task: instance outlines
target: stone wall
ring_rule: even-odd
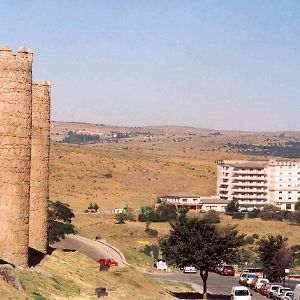
[[[49,82],[43,82],[41,85],[34,82],[32,86],[32,127],[31,160],[30,198],[29,232],[29,246],[34,249],[44,253],[47,253],[47,210],[49,194],[49,160],[50,138],[50,86]]]
[[[0,257],[1,259],[18,266],[27,266],[28,260],[29,218],[29,203],[31,140],[31,110],[32,88],[32,51],[21,48],[15,56],[9,47],[6,46],[0,49],[0,160]]]

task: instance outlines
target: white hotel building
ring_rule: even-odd
[[[283,210],[294,210],[297,202],[300,198],[300,161],[292,160],[283,160],[257,161],[217,161],[218,167],[217,192],[221,199],[229,201],[237,199],[241,207],[248,208],[261,207],[267,204],[275,205]]]

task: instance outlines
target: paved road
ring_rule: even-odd
[[[223,276],[213,273],[209,273],[208,282],[208,289],[209,293],[216,295],[211,299],[226,300],[230,300],[230,294],[232,286],[238,285],[238,277],[227,277]],[[175,274],[149,274],[149,276],[155,279],[174,280],[194,283],[196,284],[201,285],[201,292],[202,290],[202,280],[199,274],[189,274],[177,273]],[[266,300],[267,298],[253,291],[250,292],[253,293],[252,300],[262,300],[262,299]],[[188,298],[180,297],[180,299],[199,299],[196,294],[194,298],[190,294]]]
[[[112,258],[118,262],[119,266],[123,266],[123,263],[118,253],[108,246],[102,244],[96,241],[76,235],[67,235],[64,239],[51,245],[53,248],[67,250],[74,250],[86,255],[90,258],[96,261],[101,258]]]

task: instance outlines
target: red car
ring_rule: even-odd
[[[255,280],[251,281],[250,286],[251,289],[255,289],[256,284],[259,278],[257,277]]]
[[[109,258],[105,259],[100,258],[102,259],[97,260],[97,263],[101,265],[112,266],[118,266],[118,262],[117,262],[113,259]]]
[[[267,291],[270,285],[271,284],[273,283],[267,282],[265,283],[264,283],[260,289],[259,293],[260,291],[260,295],[261,294],[265,296],[267,295]]]
[[[233,276],[235,275],[235,271],[233,266],[224,266],[221,274],[224,276]]]

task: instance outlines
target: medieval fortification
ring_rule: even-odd
[[[49,165],[50,104],[50,85],[48,81],[38,84],[32,81],[32,59],[33,55],[32,50],[21,48],[15,55],[7,45],[0,49],[0,185],[0,259],[13,265],[26,267],[28,263],[28,253],[29,247],[44,253],[47,251],[47,207],[49,191],[48,183]]]

